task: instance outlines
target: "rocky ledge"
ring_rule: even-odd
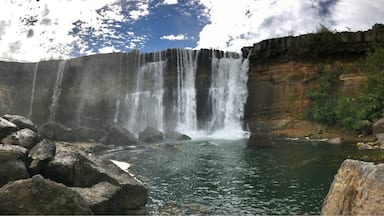
[[[100,133],[92,130],[80,129],[73,131],[59,125],[49,124],[38,130],[32,121],[22,116],[12,115],[5,115],[0,118],[0,214],[7,214],[119,214],[144,214],[148,195],[147,189],[140,181],[118,167],[112,162],[96,155],[97,151],[107,149],[106,145],[97,142],[81,141],[90,137],[92,134],[101,139]],[[72,140],[73,142],[58,141],[51,138],[58,138],[62,140]],[[110,132],[108,136],[118,136]],[[116,143],[120,139],[113,139]]]
[[[371,163],[348,159],[344,161],[335,177],[328,194],[324,202],[321,214],[324,215],[382,215],[384,211],[384,164],[377,164]]]

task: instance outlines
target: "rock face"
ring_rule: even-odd
[[[32,215],[36,214],[41,215],[59,215],[63,214],[78,215],[78,214],[85,215],[93,214],[86,202],[79,194],[63,185],[44,178],[39,175],[37,175],[32,178],[24,180],[15,181],[0,188],[0,212],[3,214],[28,214]]]
[[[140,132],[139,133],[139,138],[141,141],[148,142],[155,142],[160,141],[164,139],[164,137],[163,133],[154,128],[151,127],[147,127],[146,129]]]
[[[336,175],[326,198],[324,202],[321,214],[324,215],[379,215],[383,213],[384,209],[384,164],[375,165],[371,163],[347,159],[343,162]]]

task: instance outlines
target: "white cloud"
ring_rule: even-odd
[[[99,53],[109,53],[118,52],[118,51],[115,47],[111,46],[110,47],[106,47],[100,48],[98,49]]]
[[[160,39],[165,40],[188,40],[188,37],[182,34],[175,35],[171,34],[172,35],[165,35],[160,38]]]
[[[355,0],[340,0],[336,1],[328,0],[286,0],[282,1],[270,0],[228,0],[224,1],[220,0],[200,0],[207,8],[206,13],[209,17],[211,23],[207,25],[201,30],[197,48],[213,48],[234,51],[239,51],[242,47],[251,45],[262,40],[275,37],[280,37],[294,34],[295,35],[308,33],[316,31],[320,25],[324,25],[332,30],[336,29],[344,32],[349,26],[353,30],[367,29],[377,22],[384,22],[384,7],[383,0],[369,0],[365,1]]]
[[[121,33],[116,31],[122,27],[112,22],[132,22],[144,16],[148,15],[148,1],[143,1],[133,2],[134,6],[128,15],[125,15],[120,0],[90,0],[74,1],[70,0],[50,1],[21,0],[3,1],[0,10],[0,59],[5,60],[32,61],[37,61],[41,59],[60,58],[70,58],[75,50],[83,54],[91,54],[97,51],[90,50],[90,45],[94,45],[95,42],[84,41],[84,38],[91,37],[97,37],[104,40],[103,42],[105,47],[111,46],[112,40],[117,39],[121,39]],[[69,34],[75,26],[72,24],[78,21],[81,28],[76,28],[76,32]]]
[[[164,0],[163,4],[169,5],[178,4],[178,0]]]

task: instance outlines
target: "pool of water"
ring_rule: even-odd
[[[104,154],[108,158],[131,163],[130,172],[147,185],[149,192],[149,198],[147,206],[147,214],[216,214],[235,215],[258,214],[278,215],[309,214],[320,214],[322,203],[328,191],[329,187],[338,168],[344,159],[349,158],[362,159],[371,157],[375,152],[358,151],[350,144],[334,145],[318,142],[310,142],[279,140],[274,141],[275,147],[270,149],[260,149],[248,148],[245,139],[233,141],[221,140],[203,140],[166,144],[150,145],[144,148],[129,150],[116,151]]]

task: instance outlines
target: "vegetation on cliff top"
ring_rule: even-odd
[[[316,84],[308,93],[308,97],[312,104],[307,114],[307,119],[332,125],[336,125],[345,129],[359,131],[365,133],[369,133],[369,129],[372,122],[384,116],[384,45],[378,45],[373,52],[370,52],[365,59],[358,63],[360,70],[365,72],[366,78],[361,89],[359,89],[356,96],[351,96],[346,92],[341,91],[340,86],[340,81],[339,76],[348,72],[348,67],[340,65],[334,65],[330,66],[320,65],[315,77]]]

